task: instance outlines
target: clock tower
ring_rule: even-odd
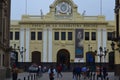
[[[72,20],[73,19],[73,15],[75,17],[74,15],[77,15],[77,17],[80,16],[80,15],[77,10],[77,5],[72,1],[74,0],[55,0],[53,4],[50,5],[50,13],[48,13],[48,15],[49,17],[53,17],[51,16],[49,16],[51,14],[52,14],[55,19],[59,20],[63,20],[64,19],[69,20],[67,19]]]

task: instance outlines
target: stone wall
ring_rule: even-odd
[[[6,68],[2,67],[0,67],[0,80],[5,80],[6,76]]]

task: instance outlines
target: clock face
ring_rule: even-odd
[[[60,7],[62,12],[65,13],[67,10],[67,5],[63,4],[62,3],[61,7]]]
[[[60,8],[60,12],[63,13],[67,13],[68,9],[68,4],[66,3],[61,3]]]
[[[62,14],[60,13],[64,14],[68,14],[67,15],[71,14],[71,5],[66,2],[62,2],[58,4],[55,9],[56,10],[56,14]]]

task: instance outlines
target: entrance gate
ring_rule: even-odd
[[[39,64],[41,61],[41,53],[37,51],[33,51],[35,52],[32,52],[32,63],[34,63]]]
[[[58,51],[57,56],[57,64],[62,64],[63,67],[68,69],[70,66],[70,54],[66,49],[62,49]]]

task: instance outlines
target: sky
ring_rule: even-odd
[[[44,15],[48,13],[50,9],[49,10],[49,6],[56,0],[11,0],[11,20],[20,20],[22,15],[26,14],[27,13],[29,15],[40,15],[40,11],[41,9]],[[106,16],[106,20],[114,20],[114,12],[115,4],[115,0],[73,0],[73,1],[78,7],[78,11],[81,15],[85,10],[85,15],[88,16],[94,16],[101,15],[101,14],[105,16]]]

